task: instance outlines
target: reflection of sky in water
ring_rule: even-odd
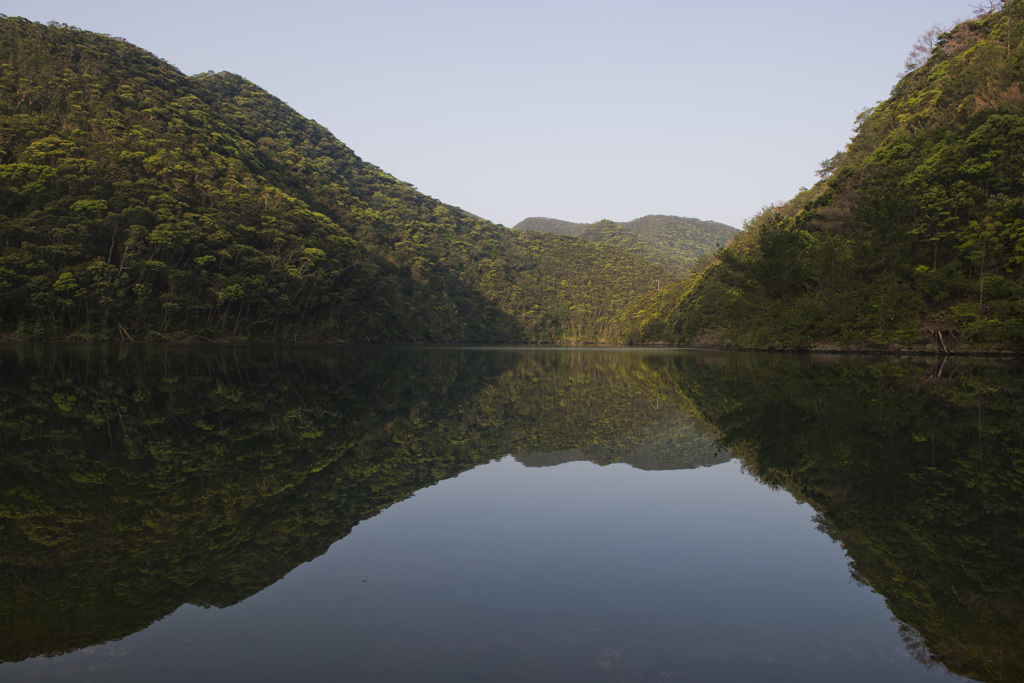
[[[0,669],[0,678],[73,671],[98,680],[176,680],[529,681],[897,681],[950,680],[943,672],[925,670],[908,656],[881,598],[851,581],[842,550],[814,528],[811,509],[742,475],[737,462],[695,470],[649,472],[618,465],[571,463],[552,468],[527,468],[506,457],[426,489],[365,522],[318,560],[298,567],[283,580],[237,606],[223,610],[185,607],[140,634],[53,660],[37,660]]]

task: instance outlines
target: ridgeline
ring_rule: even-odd
[[[615,247],[633,253],[662,267],[679,276],[684,276],[703,258],[715,251],[735,236],[739,231],[733,227],[720,223],[684,217],[660,215],[650,215],[631,221],[619,223],[607,219],[590,224],[574,223],[550,218],[534,217],[525,219],[516,225],[514,229],[579,237],[591,242]]]
[[[672,277],[667,269],[623,250],[581,239],[506,229],[427,196],[361,159],[323,127],[299,115],[281,101],[237,75],[211,72],[189,77],[158,58],[122,40],[63,26],[0,16],[0,338],[21,339],[564,342],[597,342],[617,339],[620,313]]]
[[[534,217],[509,230],[420,193],[359,157],[325,129],[239,76],[222,72],[186,76],[158,58],[122,40],[61,25],[0,17],[0,339],[44,339],[656,343],[768,348],[1024,352],[1024,132],[1024,4],[1013,0],[942,33],[923,36],[890,98],[862,114],[849,145],[821,164],[821,181],[784,205],[767,207],[737,234],[723,224],[664,216],[585,225]]]
[[[746,224],[746,230],[695,276],[634,310],[631,341],[771,348],[908,349],[946,351],[1024,351],[1024,89],[1024,2],[997,3],[999,10],[978,10],[975,17],[942,34],[923,35],[889,99],[858,117],[856,134],[845,149],[821,164],[819,183],[784,205],[769,207]]]

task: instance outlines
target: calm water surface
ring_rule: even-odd
[[[1021,658],[1022,378],[1014,364],[811,358],[661,351],[470,349],[20,347],[0,348],[0,409],[4,420],[0,514],[0,680],[623,681],[854,681],[1019,680]]]

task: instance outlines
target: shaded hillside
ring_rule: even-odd
[[[858,118],[856,135],[845,149],[821,164],[822,181],[783,207],[770,207],[749,222],[745,233],[713,263],[685,284],[669,311],[650,311],[635,340],[769,347],[852,347],[968,350],[997,349],[1024,350],[1024,90],[1024,3],[1014,0],[998,11],[982,12],[929,43],[930,59],[909,63],[910,70],[893,89],[890,98]]]
[[[513,229],[520,230],[528,230],[561,235],[566,236],[578,236],[588,224],[570,222],[557,219],[540,217],[530,217],[523,220],[513,227]]]
[[[612,246],[634,253],[675,273],[682,274],[688,272],[699,258],[712,253],[733,238],[739,232],[734,228],[717,222],[663,215],[649,215],[632,221],[619,223],[605,219],[591,224],[574,223],[548,218],[533,217],[525,219],[515,226],[515,230],[524,230],[580,237],[589,241]]]
[[[663,271],[635,256],[582,241],[510,231],[424,195],[359,158],[328,131],[238,75],[209,73],[188,77],[156,57],[121,40],[55,24],[46,26],[21,19],[0,18],[0,335],[18,338],[181,339],[569,341],[611,338],[619,309],[654,287]]]

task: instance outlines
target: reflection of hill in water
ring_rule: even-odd
[[[513,450],[589,448],[630,439],[628,435],[674,412],[636,379],[646,373],[644,355],[591,352],[476,352],[451,349],[182,348],[62,347],[20,346],[0,350],[0,445],[0,662],[68,650],[131,634],[186,603],[227,607],[262,589],[298,565],[319,555],[360,521],[430,485]]]
[[[580,459],[652,469],[702,467],[738,455],[751,474],[815,506],[819,527],[846,548],[854,577],[884,596],[917,657],[982,681],[1024,680],[1024,373],[1006,363],[949,361],[938,377],[928,362],[761,355],[432,349],[219,347],[45,347],[32,345],[0,348],[0,662],[67,650],[131,634],[186,603],[227,606],[253,594],[319,554],[359,523],[422,488],[510,452],[528,466]]]
[[[781,487],[815,507],[819,529],[844,546],[854,578],[884,596],[913,655],[925,665],[942,664],[952,672],[981,681],[1024,681],[1024,446],[1024,373],[1018,361],[951,360],[938,369],[925,360],[806,358],[790,356],[737,356],[685,357],[671,377],[696,413],[716,431],[721,442],[743,460],[746,470],[768,485]]]
[[[613,439],[609,442],[576,450],[516,455],[516,460],[528,467],[549,467],[571,462],[586,461],[601,465],[622,463],[641,470],[678,470],[712,466],[729,460],[732,456],[720,447],[705,431],[697,429],[689,415],[682,411],[675,411],[633,433]]]

